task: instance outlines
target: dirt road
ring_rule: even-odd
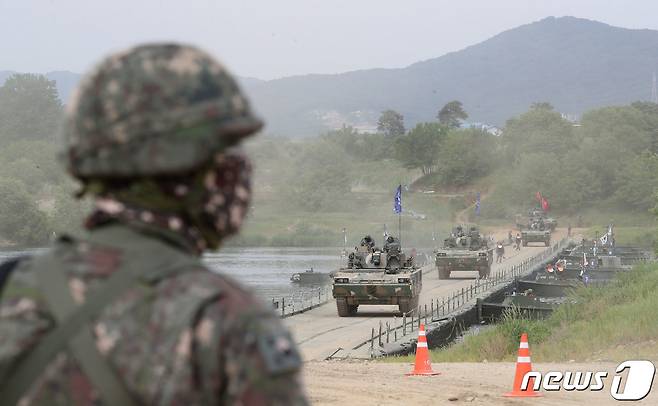
[[[357,316],[339,318],[336,313],[335,302],[331,300],[329,303],[302,314],[285,319],[285,323],[291,330],[297,343],[300,348],[305,361],[316,360],[323,360],[334,354],[341,357],[359,354],[365,350],[358,351],[353,348],[369,338],[371,328],[379,328],[379,322],[392,321],[397,312],[397,306],[360,306]],[[423,288],[419,303],[430,305],[430,300],[447,296],[457,290],[470,285],[476,276],[475,272],[452,277],[447,280],[439,280],[436,269],[432,266],[424,268],[423,281]],[[511,247],[507,247],[509,257],[501,264],[494,264],[493,272],[516,264],[543,251],[545,247],[527,247],[518,252],[514,252]],[[554,234],[553,241],[558,241],[565,234],[559,231]]]
[[[322,405],[492,405],[526,405],[530,406],[561,405],[577,405],[596,404],[597,406],[618,405],[625,402],[616,401],[610,395],[610,388],[617,364],[605,363],[578,364],[574,363],[550,364],[535,364],[533,369],[541,372],[554,371],[608,371],[608,377],[604,380],[605,388],[600,392],[582,391],[573,391],[543,392],[543,398],[505,398],[500,396],[511,389],[515,368],[514,363],[456,363],[434,364],[433,369],[442,374],[434,377],[404,376],[413,369],[411,364],[388,363],[372,361],[314,361],[304,364],[304,379],[308,394],[313,404]],[[654,389],[643,401],[631,403],[641,405],[658,405],[658,384],[654,382]]]

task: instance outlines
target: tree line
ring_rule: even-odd
[[[15,243],[34,246],[42,245],[52,238],[54,230],[79,228],[82,204],[71,199],[76,186],[65,174],[55,158],[60,148],[57,135],[63,112],[63,106],[58,96],[55,83],[40,75],[16,74],[7,79],[0,90],[0,174],[0,244]]]
[[[658,104],[638,101],[629,105],[604,107],[585,112],[577,123],[567,120],[547,102],[533,103],[526,112],[507,121],[501,134],[491,134],[483,129],[463,126],[468,114],[460,101],[452,101],[438,110],[435,119],[406,129],[403,116],[393,110],[382,111],[375,134],[366,134],[346,126],[309,139],[297,140],[267,136],[258,137],[248,148],[255,161],[255,211],[269,209],[277,213],[293,215],[297,211],[316,213],[337,213],[368,208],[372,198],[367,192],[389,190],[402,179],[419,179],[424,188],[471,188],[485,176],[490,192],[482,207],[482,217],[507,219],[531,202],[537,189],[545,193],[555,211],[572,214],[586,207],[613,207],[647,213],[656,205],[658,185]],[[56,136],[63,110],[54,83],[38,75],[13,75],[0,88],[0,222],[0,244],[11,242],[26,245],[43,245],[56,231],[79,228],[87,205],[71,198],[78,186],[67,177],[55,159],[60,147]]]

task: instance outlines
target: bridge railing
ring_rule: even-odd
[[[328,302],[333,299],[330,285],[304,290],[297,291],[290,295],[278,298],[272,298],[271,301],[272,306],[277,314],[282,318],[288,317],[308,311]]]

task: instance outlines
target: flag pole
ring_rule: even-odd
[[[401,245],[402,241],[401,228],[401,223],[402,201],[402,192],[401,181],[396,190],[396,191],[394,199],[394,210],[397,215],[398,213],[398,239]]]
[[[398,220],[399,218],[398,225],[398,230],[399,240],[400,246],[402,246],[402,242],[401,225],[401,213],[402,212],[398,213]]]
[[[400,246],[402,246],[402,242],[401,223],[401,214],[402,208],[401,210],[402,204],[401,205],[402,198],[402,194],[401,181],[399,185],[400,193],[400,210],[398,213],[398,233]]]

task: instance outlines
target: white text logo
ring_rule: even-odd
[[[656,370],[655,366],[651,361],[641,360],[629,360],[618,365],[615,371],[610,388],[610,395],[617,400],[640,400],[646,397],[651,390]],[[566,372],[552,371],[543,375],[538,372],[529,372],[524,376],[521,386],[522,391],[526,391],[532,378],[532,390],[537,390],[541,387],[547,391],[558,391],[562,389],[569,391],[582,391],[586,390],[599,391],[605,388],[605,380],[608,376],[608,372],[601,371],[597,372]],[[619,374],[628,369],[627,375],[625,379]],[[624,381],[622,390],[622,381]]]

